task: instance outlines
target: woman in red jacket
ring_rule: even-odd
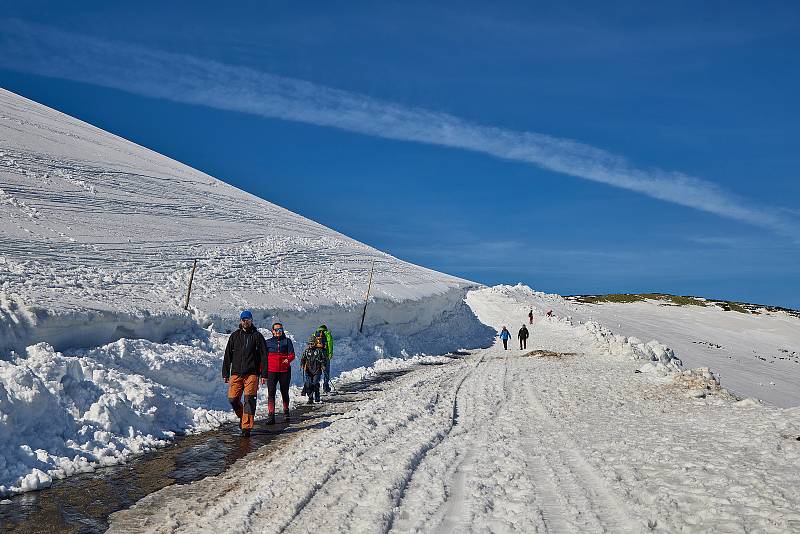
[[[273,338],[266,340],[267,368],[262,370],[262,377],[266,379],[268,390],[268,415],[267,424],[275,424],[275,401],[277,386],[280,386],[284,412],[284,422],[289,422],[289,388],[291,377],[291,363],[295,358],[292,341],[285,336],[283,325],[275,322],[272,327]]]

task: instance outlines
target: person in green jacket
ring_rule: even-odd
[[[316,332],[324,334],[326,341],[327,358],[325,362],[323,384],[323,391],[327,393],[331,391],[330,384],[330,362],[333,356],[333,347],[334,347],[332,335],[326,325],[321,325]]]

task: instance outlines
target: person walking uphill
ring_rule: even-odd
[[[507,345],[510,338],[510,333],[505,326],[503,326],[501,331],[499,334],[499,336],[503,343],[504,349],[505,350],[507,350]]]
[[[527,345],[527,340],[529,336],[529,332],[524,323],[518,333],[518,337],[520,346],[520,350],[526,349]]]
[[[323,377],[323,391],[327,393],[330,392],[330,367],[333,354],[333,339],[330,331],[326,325],[321,325],[314,334],[323,333],[325,338],[325,346],[327,357],[325,361]]]
[[[303,372],[304,381],[303,394],[308,395],[308,404],[313,404],[313,402],[320,402],[320,379],[323,373],[325,363],[328,359],[325,347],[325,338],[323,333],[318,331],[311,336],[301,359],[301,368]]]
[[[291,377],[291,362],[295,359],[294,348],[291,340],[286,337],[282,323],[274,323],[272,327],[272,337],[266,341],[267,363],[263,370],[268,389],[268,415],[267,424],[275,424],[275,399],[278,386],[280,387],[284,414],[284,422],[289,422],[289,388]]]
[[[533,325],[533,317],[534,319],[533,309],[531,308],[528,315],[529,320],[529,324]]]
[[[246,310],[240,313],[240,324],[238,329],[230,335],[225,351],[223,361],[222,375],[224,382],[229,384],[228,399],[240,421],[241,433],[243,437],[249,436],[254,424],[259,375],[267,355],[265,339],[253,324],[251,312]],[[240,399],[244,393],[244,402]]]

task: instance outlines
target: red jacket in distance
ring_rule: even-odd
[[[294,350],[292,341],[284,335],[279,338],[273,336],[266,341],[267,361],[267,369],[262,371],[262,376],[266,376],[266,372],[285,372],[290,371],[290,364],[295,358]]]

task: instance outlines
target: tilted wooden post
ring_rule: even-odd
[[[190,296],[192,287],[193,279],[195,272],[197,264],[197,259],[195,259],[193,265],[189,280],[187,293],[185,301],[184,310],[188,310]]]
[[[366,311],[371,289],[371,285],[373,277],[375,262],[375,260],[373,259],[370,273],[368,287],[365,298],[365,302],[363,310],[362,317],[359,330],[359,333],[362,333],[365,319]]]

